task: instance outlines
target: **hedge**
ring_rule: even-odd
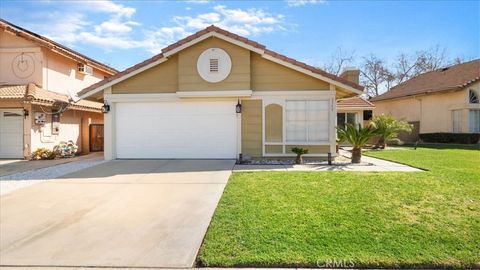
[[[422,133],[424,134],[419,134],[420,139],[424,142],[435,143],[447,143],[468,144],[475,144],[479,142],[480,140],[480,133]]]

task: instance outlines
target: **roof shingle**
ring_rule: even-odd
[[[337,108],[375,108],[375,105],[369,101],[362,98],[363,97],[358,96],[356,97],[341,99],[337,100]]]
[[[439,92],[460,90],[480,79],[480,59],[475,60],[455,65],[445,68],[421,74],[392,88],[392,89],[385,93],[371,99],[371,101],[378,101],[404,97],[409,96]]]
[[[165,57],[165,53],[173,50],[188,42],[193,40],[210,32],[215,32],[244,43],[253,47],[264,51],[264,53],[278,59],[305,69],[313,73],[323,76],[351,87],[357,90],[363,91],[364,87],[355,83],[339,77],[317,68],[267,49],[266,46],[215,26],[212,25],[191,35],[183,39],[162,49],[162,53],[156,55],[121,72],[120,72],[113,76],[105,79],[82,90],[77,94],[80,96],[84,95],[89,92],[102,86],[114,80],[124,76],[136,70]]]

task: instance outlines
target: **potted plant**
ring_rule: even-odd
[[[290,150],[297,155],[296,158],[296,164],[303,164],[303,156],[304,154],[308,154],[308,149],[301,148],[295,147]]]
[[[339,127],[337,132],[339,140],[342,142],[346,141],[351,144],[353,148],[352,151],[352,163],[361,163],[361,151],[364,146],[369,140],[378,135],[378,131],[374,125],[369,125],[365,127],[358,126],[358,127],[351,124],[348,124],[343,127]]]

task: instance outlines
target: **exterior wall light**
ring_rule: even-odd
[[[106,101],[105,101],[103,106],[101,107],[102,113],[108,113],[110,110],[110,105],[108,105]]]
[[[236,112],[237,113],[241,113],[242,111],[242,106],[239,101],[239,99],[235,108]]]
[[[27,118],[29,115],[29,111],[27,109],[23,109],[23,113],[25,118]]]

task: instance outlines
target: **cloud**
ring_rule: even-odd
[[[188,3],[199,4],[207,4],[211,2],[210,0],[185,0],[184,2]]]
[[[39,32],[48,36],[57,41],[73,46],[80,44],[94,45],[108,51],[115,50],[142,49],[153,54],[158,53],[165,47],[195,32],[205,28],[213,24],[232,32],[245,36],[257,35],[286,30],[285,16],[280,14],[273,14],[257,8],[242,9],[238,8],[229,8],[224,5],[216,5],[209,11],[191,16],[175,16],[170,19],[169,25],[158,27],[148,26],[141,28],[141,24],[134,19],[136,9],[109,1],[87,1],[75,6],[70,6],[72,10],[68,17],[58,13],[50,15],[48,20],[43,20],[43,26]],[[99,22],[97,18],[104,18]],[[102,13],[97,15],[93,13]]]
[[[285,0],[288,6],[292,7],[296,7],[301,6],[312,4],[325,4],[328,2],[325,0]]]
[[[136,9],[131,7],[127,7],[121,4],[115,3],[109,0],[104,0],[98,1],[84,1],[79,3],[79,5],[83,6],[94,12],[101,12],[106,13],[115,14],[115,16],[124,16],[128,18],[130,18],[136,11]]]

